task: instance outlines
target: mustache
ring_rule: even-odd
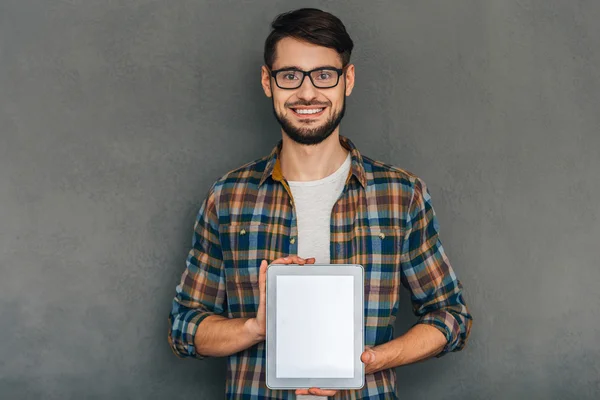
[[[298,106],[330,106],[330,102],[312,102],[300,101],[296,101],[298,102],[290,103],[286,103],[285,106],[289,108],[295,107]]]

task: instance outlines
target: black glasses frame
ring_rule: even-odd
[[[325,89],[332,88],[338,85],[340,78],[344,73],[344,68],[340,69],[332,67],[321,67],[308,71],[304,71],[299,69],[293,68],[285,68],[277,70],[272,70],[271,75],[274,79],[277,86],[278,87],[285,90],[293,90],[297,89],[302,86],[304,80],[307,75],[315,88],[321,89]],[[280,86],[276,78],[276,74],[285,71],[292,71],[299,72],[303,74],[303,76],[298,86],[293,88],[285,87]],[[312,77],[310,74],[316,71],[320,71],[322,70],[331,70],[337,72],[337,79],[336,83],[330,86],[322,87],[324,86],[317,86],[314,82]]]

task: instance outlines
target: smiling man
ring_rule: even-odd
[[[473,322],[463,297],[462,286],[451,266],[440,241],[438,224],[426,184],[413,174],[362,155],[349,139],[340,135],[340,124],[345,112],[345,97],[351,95],[355,80],[355,68],[350,62],[353,43],[342,22],[330,13],[306,8],[280,15],[272,22],[272,31],[266,40],[261,82],[266,96],[271,98],[275,116],[282,128],[282,139],[268,155],[229,172],[212,185],[197,215],[192,244],[170,314],[169,343],[177,356],[198,358],[228,356],[226,394],[229,399],[287,399],[306,396],[331,396],[336,399],[397,399],[395,367],[463,349]],[[314,263],[361,264],[365,269],[365,350],[360,357],[365,366],[365,385],[362,389],[337,391],[315,388],[290,391],[268,389],[265,384],[265,287],[266,271],[268,263],[301,264]],[[410,330],[394,339],[393,330],[401,290],[408,290],[418,320]]]

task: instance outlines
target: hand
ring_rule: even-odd
[[[377,371],[381,369],[380,365],[382,361],[381,356],[375,348],[371,347],[365,347],[365,351],[361,355],[361,360],[365,365],[365,374],[369,374]],[[296,395],[307,395],[330,396],[334,396],[338,391],[327,389],[329,390],[314,388],[308,389],[296,389]]]
[[[365,374],[373,373],[382,369],[383,358],[381,352],[376,350],[376,348],[370,347],[365,347],[365,351],[361,354],[361,360],[365,365]]]
[[[269,264],[266,260],[262,260],[259,271],[259,291],[260,295],[259,300],[259,305],[256,317],[249,319],[246,323],[249,330],[260,340],[264,340],[266,336],[266,276],[267,268]],[[279,258],[273,261],[272,264],[297,264],[301,265],[308,264],[315,264],[315,258],[306,258],[306,259],[296,256],[289,256],[287,257]]]

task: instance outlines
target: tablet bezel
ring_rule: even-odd
[[[356,264],[312,264],[308,265],[286,264],[270,264],[267,270],[266,290],[266,386],[271,389],[294,389],[315,387],[325,389],[359,389],[363,387],[365,379],[364,372],[364,364],[359,360],[364,348],[364,269],[362,265]],[[277,378],[275,368],[268,368],[275,365],[276,355],[276,329],[275,325],[276,315],[276,278],[283,275],[304,276],[308,275],[329,276],[354,276],[354,351],[355,355],[354,378]]]

